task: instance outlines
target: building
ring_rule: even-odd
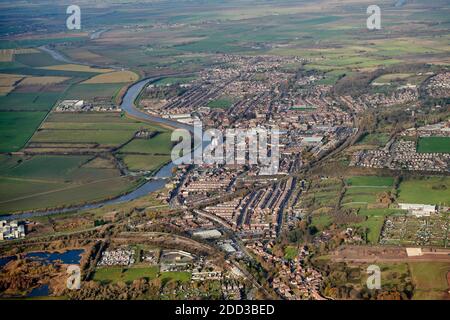
[[[413,215],[417,217],[430,216],[431,214],[435,214],[437,210],[436,205],[415,204],[403,203],[399,203],[399,208],[405,210],[406,210]]]
[[[23,223],[16,221],[12,221],[8,222],[8,221],[4,220],[0,221],[0,241],[3,240],[12,240],[25,238],[25,226]]]

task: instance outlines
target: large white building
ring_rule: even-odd
[[[436,213],[437,209],[436,205],[415,204],[405,203],[399,203],[400,210],[401,209],[406,210],[413,215],[418,217],[429,216]]]

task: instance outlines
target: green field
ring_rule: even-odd
[[[170,77],[164,78],[153,83],[151,83],[157,86],[162,86],[178,84],[183,84],[188,83],[192,81],[197,79],[197,78],[193,76],[191,77]]]
[[[56,92],[49,92],[27,93],[18,93],[12,92],[5,96],[0,96],[0,111],[47,111],[51,109],[59,98],[62,93]]]
[[[131,282],[138,279],[145,278],[150,280],[158,277],[159,268],[156,265],[151,267],[135,267],[131,268],[113,267],[105,267],[99,268],[95,271],[94,278],[95,281],[106,282],[113,282],[115,283],[120,281],[127,282]]]
[[[386,144],[389,140],[389,135],[384,133],[373,133],[371,134],[367,134],[362,137],[363,138],[358,141],[358,144],[364,144],[382,146],[386,145]]]
[[[118,147],[133,138],[134,134],[141,129],[146,129],[152,131],[165,131],[167,130],[151,124],[139,122],[122,116],[118,113],[87,113],[79,114],[63,113],[65,114],[52,113],[42,126],[42,130],[36,132],[31,141],[36,142],[81,143],[95,143],[109,147]],[[170,133],[165,132],[148,141],[147,151],[155,148],[163,154],[171,147],[167,139],[170,139]]]
[[[82,164],[88,161],[92,157],[86,156],[35,156],[31,158],[11,158],[11,162],[20,162],[13,167],[6,170],[0,170],[0,173],[4,176],[8,176],[24,178],[34,178],[32,179],[42,178],[52,180],[65,180],[69,179],[73,172],[80,168]]]
[[[403,203],[433,204],[435,205],[440,204],[448,206],[450,203],[450,178],[446,177],[428,177],[421,179],[409,179],[401,182],[399,189],[399,196],[397,201]]]
[[[117,267],[103,267],[99,268],[95,271],[94,278],[95,281],[106,282],[108,283],[111,282],[115,283],[120,281],[127,282],[131,282],[138,279],[145,278],[150,279],[160,278],[164,284],[169,281],[175,281],[186,282],[190,281],[191,273],[187,272],[165,272],[159,273],[159,268],[156,266],[152,266],[150,267],[133,267],[129,268]]]
[[[349,186],[372,187],[389,187],[393,186],[394,178],[390,177],[368,176],[355,176],[346,180],[346,182]]]
[[[413,299],[418,300],[438,299],[442,299],[449,287],[447,280],[447,273],[450,272],[450,264],[443,262],[410,262],[409,266],[415,288]]]
[[[145,154],[166,155],[170,155],[172,150],[171,133],[169,132],[163,132],[158,134],[154,137],[150,139],[135,139],[120,149],[120,153],[136,153]]]
[[[292,246],[287,246],[284,250],[284,258],[288,260],[293,260],[297,257],[298,253],[298,249],[296,247]]]
[[[333,219],[330,216],[326,215],[313,215],[311,221],[311,226],[313,226],[317,228],[320,231],[327,229],[332,223]]]
[[[125,177],[117,177],[109,179],[101,180],[82,184],[78,183],[66,183],[62,186],[55,185],[56,189],[52,189],[47,192],[44,189],[36,193],[37,186],[33,186],[31,191],[29,183],[23,184],[23,190],[18,191],[16,190],[21,187],[13,180],[2,180],[2,189],[16,188],[14,189],[18,192],[14,194],[14,198],[8,197],[7,200],[0,201],[0,214],[6,214],[21,211],[60,207],[64,207],[99,201],[110,198],[132,190],[136,186],[136,182]],[[46,186],[47,182],[43,184]]]
[[[40,53],[33,53],[21,54],[15,55],[15,61],[19,62],[25,65],[27,65],[31,67],[41,67],[61,64],[61,62],[54,60],[49,54],[42,52],[38,52]]]
[[[12,152],[20,150],[31,137],[40,124],[46,116],[46,112],[0,112],[0,152]]]
[[[387,208],[383,209],[367,209],[361,208],[358,213],[359,215],[370,216],[388,216],[392,215],[403,214],[405,213],[404,210],[396,209],[391,209]]]
[[[165,164],[171,160],[171,156],[157,155],[143,155],[125,154],[121,154],[120,156],[129,170],[134,171],[153,171],[158,169]]]
[[[113,100],[121,88],[125,86],[125,83],[122,84],[118,83],[111,84],[78,84],[70,87],[64,95],[64,99],[90,99],[98,97],[107,98]]]
[[[355,176],[346,180],[346,184],[348,185],[346,192],[342,200],[342,204],[347,207],[358,208],[366,209],[367,205],[370,204],[376,203],[378,195],[384,192],[390,191],[394,181],[393,177],[365,176]]]
[[[354,224],[352,226],[366,228],[367,231],[366,234],[367,239],[368,243],[373,244],[377,244],[378,242],[379,237],[384,221],[384,217],[382,216],[368,216],[366,221],[360,223]]]
[[[417,149],[418,153],[450,153],[450,137],[421,137],[418,142]]]
[[[133,179],[120,176],[119,170],[115,168],[98,169],[85,166],[93,156],[35,156],[31,157],[9,156],[2,155],[0,159],[1,166],[0,173],[0,213],[4,213],[43,208],[50,208],[78,204],[90,201],[97,201],[129,191],[137,183]]]
[[[232,99],[228,98],[221,98],[209,102],[207,105],[209,108],[216,109],[226,109],[232,106],[234,102],[233,101]]]

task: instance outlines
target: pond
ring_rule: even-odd
[[[26,254],[24,257],[33,261],[41,261],[48,264],[53,263],[57,261],[62,261],[63,264],[79,264],[81,259],[81,254],[85,251],[82,249],[77,249],[73,250],[69,250],[61,253],[59,252],[31,252]]]
[[[18,258],[15,256],[8,256],[6,257],[0,257],[0,267],[2,267],[9,263],[10,261],[15,260]]]
[[[39,261],[45,264],[51,264],[57,262],[55,261],[60,261],[64,264],[80,264],[81,256],[85,249],[75,249],[73,250],[68,250],[62,253],[58,252],[31,252],[24,255],[25,258],[32,261]],[[11,261],[18,258],[15,256],[8,256],[6,257],[0,257],[0,267],[4,266]]]
[[[48,285],[40,285],[42,286],[32,289],[32,291],[26,296],[29,297],[46,297],[50,295],[50,290]]]

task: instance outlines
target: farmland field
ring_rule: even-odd
[[[47,111],[51,109],[61,95],[57,92],[50,92],[28,93],[17,93],[13,92],[5,96],[0,97],[0,111]]]
[[[97,98],[99,97],[113,99],[122,87],[126,85],[123,83],[116,83],[112,84],[104,83],[96,83],[88,84],[84,83],[82,84],[78,84],[70,87],[64,95],[64,99],[81,99],[79,100]]]
[[[66,71],[85,72],[96,73],[108,73],[113,71],[115,71],[111,69],[99,68],[95,68],[87,66],[74,64],[66,64],[64,65],[58,65],[43,67],[40,68],[43,69],[47,70]]]
[[[450,153],[450,137],[421,137],[418,142],[417,149],[418,153]]]
[[[171,160],[170,156],[146,155],[122,154],[120,156],[129,170],[134,171],[153,171],[159,168],[164,164]]]
[[[31,142],[42,143],[54,142],[61,143],[96,143],[101,145],[110,147],[119,146],[125,143],[132,138],[137,131],[144,128],[153,131],[160,128],[150,124],[143,123],[122,116],[118,113],[87,113],[79,114],[63,113],[65,114],[52,113],[42,126],[42,130],[38,131],[32,138]],[[159,138],[156,142],[157,145],[164,141]]]
[[[6,213],[12,211],[28,210],[78,204],[87,201],[96,201],[128,191],[136,182],[131,179],[120,177],[120,172],[116,169],[97,169],[83,166],[93,157],[89,156],[35,156],[31,157],[3,156],[1,160],[2,166],[0,173],[1,178],[0,182],[2,191],[0,195],[0,213]]]
[[[0,152],[11,152],[20,150],[31,137],[37,128],[46,116],[46,112],[0,112]]]
[[[118,72],[105,73],[95,76],[83,82],[85,84],[92,84],[113,83],[122,83],[133,82],[138,81],[139,77],[136,73],[129,71],[116,71]]]
[[[127,144],[122,148],[120,150],[121,153],[138,153],[145,154],[168,155],[171,153],[171,132],[163,132],[158,134],[154,137],[150,139],[136,139]]]

